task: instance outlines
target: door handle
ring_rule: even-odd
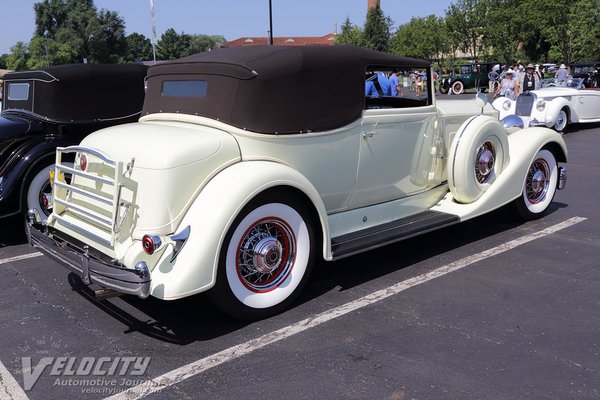
[[[379,133],[376,132],[364,132],[362,133],[363,139],[366,139],[371,138]]]

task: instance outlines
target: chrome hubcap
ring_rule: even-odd
[[[491,176],[495,163],[495,150],[493,144],[490,142],[485,142],[479,149],[477,154],[476,165],[476,177],[478,182],[482,184],[487,182]]]
[[[296,249],[295,240],[292,230],[284,221],[274,217],[270,217],[257,222],[251,226],[241,238],[238,248],[237,257],[237,271],[241,282],[249,289],[256,292],[264,292],[272,290],[279,286],[289,275],[294,265]]]
[[[281,262],[282,250],[283,250],[282,245],[278,242],[276,238],[270,237],[266,237],[259,242],[254,250],[253,263],[254,267],[259,273],[268,274],[276,270],[279,266]]]
[[[529,202],[535,204],[544,200],[549,186],[548,178],[550,173],[548,164],[542,159],[537,159],[532,165],[529,171],[526,183],[526,195]]]

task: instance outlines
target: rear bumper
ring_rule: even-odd
[[[94,284],[126,294],[136,295],[142,298],[148,298],[150,291],[151,279],[149,269],[144,261],[137,263],[134,269],[130,269],[117,262],[108,263],[92,256],[88,247],[76,245],[74,240],[70,242],[64,235],[59,236],[55,235],[56,231],[52,228],[37,221],[34,214],[28,213],[27,233],[30,244],[71,271],[79,275],[86,284]]]

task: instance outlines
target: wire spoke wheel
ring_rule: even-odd
[[[476,159],[475,174],[477,181],[481,184],[488,182],[492,175],[493,170],[495,163],[496,153],[494,144],[490,141],[487,141],[478,149]]]
[[[288,308],[301,291],[307,281],[315,259],[316,235],[308,207],[298,199],[268,192],[259,196],[248,204],[233,222],[222,244],[215,286],[208,293],[210,300],[223,311],[236,318],[246,320],[256,320],[276,314]]]
[[[526,175],[523,187],[522,195],[514,201],[515,209],[521,217],[526,220],[531,220],[539,218],[546,214],[556,192],[558,177],[558,167],[555,156],[548,150],[543,149],[538,152],[531,163]]]
[[[238,276],[243,284],[252,291],[261,292],[272,290],[279,286],[289,274],[293,268],[296,249],[295,237],[292,230],[284,221],[277,218],[270,218],[265,220],[256,222],[246,233],[242,238],[238,246],[237,265]]]
[[[529,202],[536,204],[544,200],[548,191],[550,172],[550,168],[545,159],[537,159],[532,164],[528,173],[525,184],[525,193]]]

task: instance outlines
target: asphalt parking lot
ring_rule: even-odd
[[[526,224],[516,219],[508,209],[501,209],[484,217],[337,262],[319,264],[298,304],[287,312],[267,320],[248,324],[230,320],[214,310],[203,296],[170,302],[126,296],[96,302],[80,285],[77,278],[28,247],[17,220],[1,221],[0,244],[0,399],[98,399],[107,398],[192,399],[411,399],[600,399],[600,264],[598,260],[600,233],[598,199],[600,195],[600,124],[573,126],[564,137],[569,148],[568,188],[557,193],[549,216]],[[65,373],[72,360],[72,373],[90,358],[106,358],[105,366],[116,366],[113,372],[91,377]],[[134,363],[151,357],[135,376]]]

